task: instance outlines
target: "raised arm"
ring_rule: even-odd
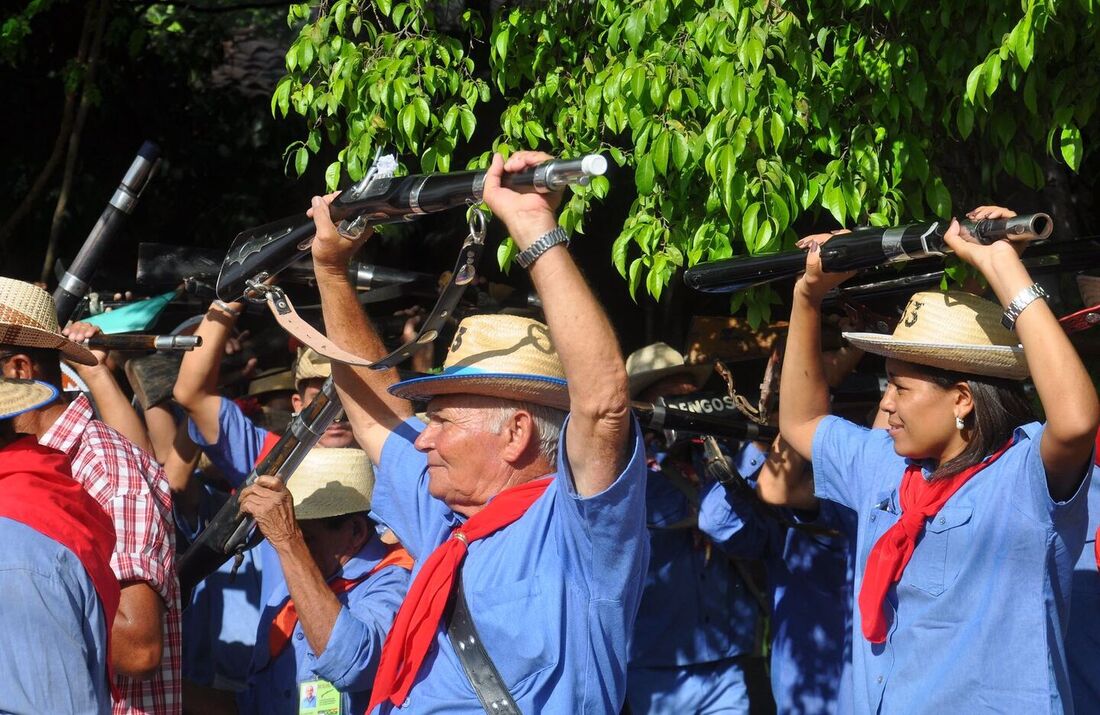
[[[560,244],[544,252],[530,268],[531,279],[542,301],[550,332],[564,368],[568,384],[571,414],[566,435],[567,454],[577,490],[583,496],[591,496],[604,490],[615,480],[626,460],[625,447],[631,430],[627,374],[617,338],[603,309],[589,288],[565,246]],[[520,252],[557,226],[554,214],[561,197],[557,195],[522,194],[500,187],[502,171],[514,172],[553,158],[543,153],[519,152],[503,162],[499,155],[495,156],[485,178],[484,199],[495,215],[503,220]]]
[[[383,341],[361,308],[347,274],[347,263],[370,234],[369,228],[358,240],[345,239],[338,234],[328,212],[328,200],[315,196],[309,213],[316,223],[316,235],[312,247],[314,265],[327,335],[338,346],[367,359],[381,358],[386,352]],[[408,401],[390,395],[386,388],[398,381],[397,369],[376,370],[345,365],[334,361],[332,365],[334,380],[340,399],[358,442],[376,465],[380,459],[382,446],[393,429],[413,414]]]
[[[153,454],[153,447],[144,423],[122,390],[110,368],[106,363],[106,352],[98,350],[92,350],[100,362],[94,366],[88,366],[75,363],[70,363],[88,387],[100,417],[102,421],[120,433],[144,451]],[[63,333],[75,342],[82,342],[100,333],[100,327],[77,321],[66,327]]]
[[[173,392],[173,397],[187,413],[205,440],[210,444],[215,444],[220,436],[219,417],[221,397],[217,389],[221,363],[228,340],[238,317],[232,313],[243,309],[243,303],[233,303],[224,308],[215,303],[211,305],[194,334],[202,339],[202,346],[184,354]]]
[[[779,419],[781,436],[791,448],[807,460],[811,459],[813,437],[820,420],[830,413],[828,385],[822,359],[821,340],[822,302],[828,291],[850,277],[852,273],[824,273],[820,265],[820,244],[829,238],[828,233],[802,238],[798,246],[807,249],[806,272],[795,284],[781,381]]]
[[[1088,373],[1068,337],[1045,301],[1036,299],[1021,313],[1015,324],[1036,389],[1046,415],[1046,425],[1041,438],[1040,448],[1051,498],[1063,500],[1073,495],[1089,468],[1088,460],[1093,450],[1100,414],[1100,404]],[[983,247],[960,236],[958,224],[954,220],[944,238],[959,257],[981,271],[1002,305],[1007,306],[1033,281],[1012,243],[1001,241]],[[973,220],[1014,216],[1014,212],[998,207],[982,206],[967,215]]]
[[[812,474],[807,467],[806,461],[780,435],[771,445],[766,455],[764,464],[757,478],[757,494],[764,503],[810,511],[817,510],[820,500],[815,496]]]

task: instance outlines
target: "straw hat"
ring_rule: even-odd
[[[564,369],[555,350],[547,325],[532,319],[508,315],[478,315],[465,318],[459,325],[440,374],[404,380],[388,388],[393,395],[412,400],[425,400],[437,395],[450,394],[476,394],[534,403],[564,410],[570,409]]]
[[[85,365],[96,365],[98,361],[92,352],[83,346],[67,339],[61,333],[58,323],[55,303],[50,295],[40,288],[29,283],[8,278],[0,278],[0,343],[35,348],[57,349],[67,358]]]
[[[307,379],[325,379],[331,376],[332,370],[331,363],[328,358],[321,355],[309,347],[300,347],[297,352],[297,356],[294,365],[294,381],[296,385]]]
[[[257,374],[249,383],[247,392],[248,396],[258,396],[273,392],[287,391],[292,392],[296,390],[294,374],[291,370],[283,368],[275,368]]]
[[[300,520],[319,519],[366,511],[370,509],[374,480],[374,474],[369,460],[364,450],[348,448],[316,448],[310,450],[288,481],[287,486],[293,497],[296,518]]]
[[[1002,311],[1000,306],[974,295],[959,291],[938,292],[930,291],[915,294],[910,300],[892,335],[872,333],[843,333],[844,337],[853,345],[865,351],[908,362],[971,374],[1023,380],[1030,374],[1015,332],[1005,329],[1000,322]]]
[[[683,355],[664,342],[657,342],[635,351],[626,359],[626,368],[629,378],[629,388],[631,397],[635,397],[649,386],[668,376],[683,374],[691,377],[697,388],[703,385],[714,369],[712,364],[687,364]]]
[[[0,419],[6,419],[43,406],[56,399],[58,392],[53,386],[43,382],[31,380],[0,378]]]
[[[1085,307],[1091,307],[1100,304],[1100,277],[1084,275],[1079,275],[1075,278]]]

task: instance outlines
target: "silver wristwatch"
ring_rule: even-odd
[[[1006,329],[1013,330],[1016,322],[1018,318],[1025,308],[1038,299],[1049,299],[1049,295],[1037,282],[1020,291],[1013,299],[1007,307],[1002,315],[1001,322]]]
[[[557,227],[540,237],[526,249],[522,251],[516,256],[515,261],[520,267],[527,269],[545,252],[555,245],[562,244],[569,245],[569,237],[561,227]]]

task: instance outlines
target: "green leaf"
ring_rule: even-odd
[[[410,138],[414,137],[417,123],[416,110],[411,104],[405,106],[400,113],[400,121],[402,129],[406,137]]]
[[[935,177],[925,188],[925,197],[928,204],[932,211],[938,216],[945,219],[950,217],[952,205],[951,196],[943,182],[939,177]]]
[[[976,103],[978,98],[977,95],[985,66],[984,62],[973,68],[966,80],[966,97],[969,102]]]
[[[1083,148],[1081,132],[1076,125],[1071,124],[1062,128],[1060,136],[1060,147],[1062,156],[1069,168],[1076,172],[1079,168],[1083,153]]]
[[[300,147],[296,152],[294,162],[296,172],[299,177],[304,173],[308,165],[309,159],[309,151],[304,147]]]
[[[497,249],[497,260],[499,268],[506,274],[509,272],[514,258],[518,253],[518,249],[512,238],[509,237],[500,243]]]
[[[670,138],[668,132],[662,132],[656,139],[653,144],[652,151],[653,164],[655,169],[658,174],[664,176],[667,172],[670,147]]]
[[[742,217],[742,237],[750,253],[755,252],[757,234],[759,229],[758,217],[763,205],[759,202],[754,202],[747,207]]]
[[[431,114],[428,102],[422,97],[417,97],[412,104],[417,119],[421,126],[428,127]]]
[[[510,32],[508,27],[504,26],[499,31],[494,39],[493,44],[499,62],[502,66],[506,59],[507,55],[509,36]]]
[[[460,108],[460,122],[463,134],[467,142],[471,141],[476,125],[476,119],[472,110],[467,107]]]
[[[956,122],[961,138],[965,139],[968,138],[973,128],[974,120],[974,112],[971,106],[967,104],[961,104],[956,115]]]
[[[782,118],[777,111],[773,111],[770,120],[770,133],[773,147],[778,150],[784,138],[785,130],[785,125]]]
[[[335,191],[339,186],[341,175],[341,165],[339,161],[334,161],[326,169],[325,173],[326,189],[329,192]]]
[[[647,154],[638,163],[635,173],[635,181],[638,192],[642,195],[647,195],[652,193],[654,187],[655,175],[655,168],[652,156]]]

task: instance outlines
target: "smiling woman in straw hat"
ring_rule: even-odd
[[[854,509],[858,516],[854,664],[856,711],[885,713],[923,711],[1061,712],[1072,709],[1062,644],[1069,607],[1066,582],[1085,538],[1087,484],[1100,406],[1083,365],[1010,243],[974,244],[953,221],[945,238],[956,254],[983,274],[1003,307],[964,293],[920,293],[912,297],[893,335],[847,334],[853,344],[887,358],[888,387],[879,407],[888,415],[889,429],[869,431],[830,415],[820,351],[821,303],[825,294],[848,276],[821,271],[817,236],[802,240],[808,251],[806,274],[796,284],[782,381],[780,416],[781,435],[813,464],[816,495]],[[1030,374],[1044,409],[1047,423],[1033,422],[1019,382]],[[998,207],[981,207],[968,215],[972,220],[1014,215]]]

